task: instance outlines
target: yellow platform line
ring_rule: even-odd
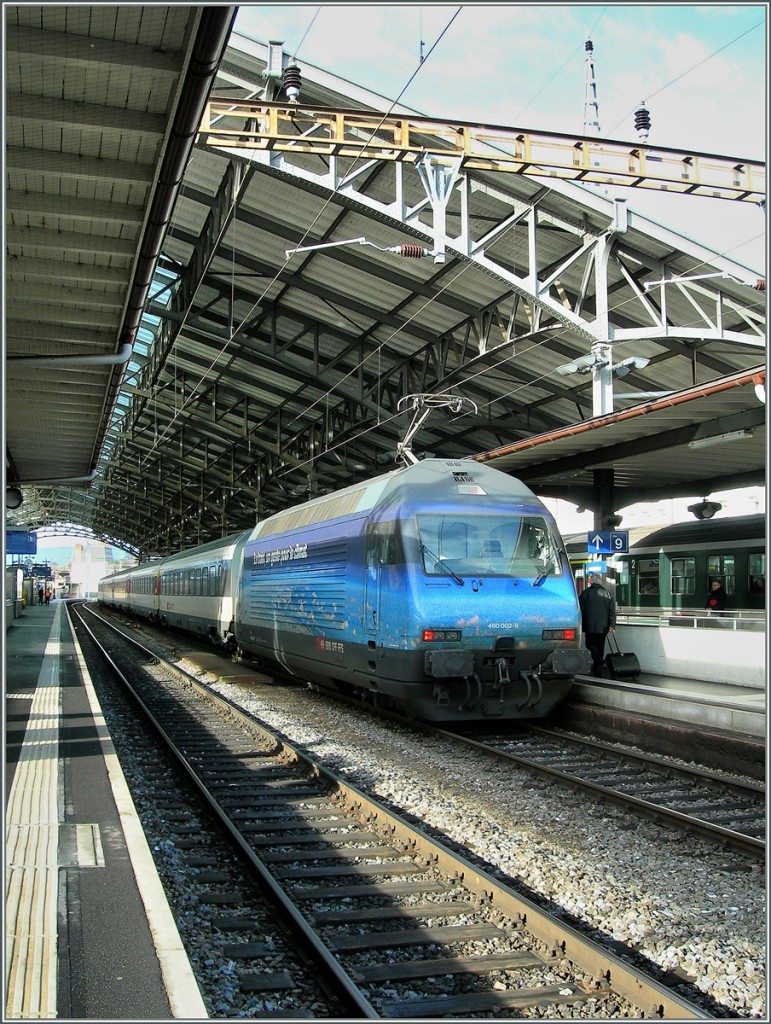
[[[7,805],[6,822],[5,1012],[8,1019],[49,1019],[57,1017],[57,953],[58,847],[60,814],[58,784],[58,736],[61,702],[59,671],[61,647],[58,637],[63,605],[59,603],[54,616]]]

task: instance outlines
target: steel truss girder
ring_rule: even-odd
[[[666,295],[661,293],[656,303],[626,269],[631,262],[663,276],[668,273],[667,265],[636,251],[626,239],[627,215],[624,200],[615,200],[609,210],[607,229],[598,232],[568,219],[540,210],[541,194],[526,203],[474,179],[470,172],[459,171],[453,178],[461,202],[452,215],[460,220],[460,230],[453,237],[446,233],[446,196],[436,219],[427,224],[420,218],[433,209],[429,195],[417,208],[406,207],[404,175],[419,173],[413,165],[398,163],[394,166],[393,199],[385,203],[356,189],[359,178],[336,174],[334,159],[324,173],[315,173],[291,163],[282,153],[250,155],[264,173],[282,176],[352,209],[362,208],[423,238],[424,242],[465,258],[499,279],[530,305],[535,326],[545,314],[561,328],[586,339],[588,349],[597,341],[627,340],[623,319],[616,325],[609,289],[609,262],[628,283],[660,334],[651,337],[678,338],[680,330],[697,330],[700,338],[748,343],[745,334],[722,330],[723,311],[731,309],[744,319],[757,341],[764,335],[765,321],[762,311],[749,310],[724,293],[717,275],[706,285],[671,281],[687,296],[695,314],[686,324],[678,325],[667,310]],[[490,245],[516,226],[527,231],[526,264],[522,272],[515,271],[490,254]],[[539,238],[542,231],[556,228],[574,239],[574,248],[560,264],[549,268],[545,277],[539,267]],[[507,199],[513,210],[492,227],[486,219],[476,225],[469,198],[478,189]],[[561,287],[560,274],[583,261],[585,269],[580,290],[572,297]],[[439,243],[434,232],[439,227]],[[594,307],[593,319],[587,312]]]

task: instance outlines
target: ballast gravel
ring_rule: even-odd
[[[695,986],[706,998],[711,1016],[766,1019],[766,933],[765,872],[763,864],[649,822],[632,819],[623,810],[588,800],[513,767],[493,763],[447,741],[378,720],[372,713],[343,705],[311,691],[281,685],[252,687],[215,682],[184,661],[181,666],[273,728],[351,783],[402,810],[484,860],[487,870],[504,875],[525,895],[536,894],[558,912],[581,923],[596,938],[622,943],[657,967]]]

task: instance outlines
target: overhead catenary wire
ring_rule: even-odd
[[[462,264],[458,273],[449,280],[418,309],[371,352],[357,363],[336,382],[335,389],[365,366],[369,361],[376,357],[380,358],[382,352],[402,330],[408,327],[411,322],[419,316],[450,287],[457,281],[459,277],[474,265],[471,261]],[[519,352],[520,357],[535,348],[554,341],[571,332],[571,327],[555,328],[548,327],[533,333],[549,333],[546,338],[529,349]],[[515,357],[510,355],[493,365],[486,367],[455,383],[451,386],[458,389],[480,376],[501,367]],[[513,395],[523,388],[547,379],[556,372],[556,367],[552,367],[547,372],[507,393],[492,400],[480,408],[486,408],[491,404]],[[308,405],[290,421],[288,425],[294,424],[314,409],[319,403],[332,394],[334,389],[330,389],[313,402]],[[637,297],[632,295],[609,309],[608,314],[618,312],[624,305],[638,301]],[[710,265],[705,261],[701,261],[685,271],[683,276],[692,274],[696,270]],[[511,340],[521,342],[527,334]],[[353,435],[348,441],[355,441],[359,435]],[[718,255],[724,256],[730,253],[730,249]],[[698,322],[694,321],[692,325],[696,326]]]
[[[291,257],[287,257],[252,305],[249,311],[236,328],[232,330],[229,337],[206,369],[198,382],[184,401],[182,406],[175,413],[170,422],[157,440],[150,448],[148,454],[152,454],[181,414],[194,398],[221,356],[247,323],[283,270]],[[460,4],[427,53],[424,61],[420,62],[396,98],[382,116],[380,123],[373,129],[370,138],[374,136],[402,97],[464,7]],[[337,193],[338,185],[323,202],[320,209],[300,240],[300,246],[304,242],[322,215]],[[351,169],[355,167],[361,156],[357,155],[352,164]]]
[[[687,69],[667,83],[652,92],[648,91],[646,95],[648,101],[658,95],[683,78],[737,42],[750,33],[763,26],[765,22],[761,21],[747,29],[739,35]],[[605,138],[611,137],[613,132],[630,117],[634,115],[635,109],[629,111],[606,133]]]
[[[335,392],[335,391],[345,379],[370,360],[375,356],[380,360],[382,356],[383,349],[398,333],[408,327],[414,318],[424,311],[428,305],[437,300],[446,289],[452,282],[450,283],[431,296],[423,306],[415,314],[402,324],[391,334],[387,340],[383,342],[374,350],[370,353],[352,370],[338,381],[334,388],[329,390],[323,398],[327,398]],[[216,357],[209,369],[211,370],[216,364],[218,358],[224,352],[228,345],[244,326],[251,316],[254,310],[259,304],[270,286],[279,277],[277,272],[260,297],[253,305],[247,317],[242,320],[241,324],[233,329],[230,337]],[[527,351],[548,343],[559,337],[564,333],[568,333],[570,328],[566,327],[561,329],[548,329],[548,336],[541,341],[532,346]],[[549,377],[553,371],[551,370],[532,381],[525,382],[506,395],[499,396],[491,400],[490,405],[514,394],[519,390],[532,384]],[[514,356],[508,356],[504,359],[491,366],[485,368],[465,378],[466,381],[470,381],[481,374],[488,373],[509,361]],[[324,205],[319,213],[303,235],[303,238],[307,238],[314,225],[316,224],[323,211],[329,203],[333,200],[335,193],[333,192],[325,201]],[[303,411],[296,416],[291,422],[296,422],[303,416],[308,414],[318,404],[318,400],[307,405]],[[394,101],[391,107],[391,110],[404,93],[417,73],[418,68],[413,74],[410,79]],[[400,247],[383,247],[375,245],[375,243],[366,243],[373,245],[382,251],[398,251]],[[463,273],[475,264],[469,262],[462,267],[459,273]],[[209,376],[208,370],[195,389],[201,386]],[[345,443],[349,443],[356,440],[361,435],[357,434],[352,437],[348,438]],[[634,301],[634,298],[624,301],[612,309],[611,312],[623,306],[626,301]],[[445,29],[445,32],[459,12],[460,7]],[[434,44],[429,52],[429,56],[441,38],[441,35]],[[512,340],[520,341],[528,335],[524,335]],[[694,269],[708,264],[703,262],[697,265]],[[369,433],[371,428],[367,428],[361,433]],[[188,401],[194,397],[195,391],[189,396]],[[454,387],[462,386],[464,382],[461,382]],[[395,419],[402,414],[397,414],[391,419]],[[455,281],[459,275],[457,275],[452,279]],[[385,419],[384,424],[390,421]],[[388,117],[387,113],[384,117]]]
[[[548,87],[554,80],[574,58],[584,45],[582,42],[567,56],[563,62],[541,87],[531,98],[514,116],[514,120],[517,120]],[[605,13],[607,8],[604,7],[586,37],[591,38]]]
[[[316,10],[301,39],[294,51],[293,57],[293,61],[297,60],[300,50],[316,20],[316,19],[321,11],[321,5]]]

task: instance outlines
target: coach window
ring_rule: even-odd
[[[748,555],[748,591],[752,594],[763,594],[765,591],[765,553],[752,553]]]
[[[690,596],[695,594],[695,558],[691,557],[673,558],[671,564],[671,593],[674,595],[681,595]]]
[[[201,594],[204,596],[209,596],[209,569],[207,565],[201,569]]]
[[[638,594],[641,596],[658,596],[660,592],[659,579],[659,559],[648,559],[640,558],[638,562]]]
[[[709,581],[718,578],[722,581],[725,590],[727,594],[731,595],[735,593],[735,561],[733,555],[707,555],[707,572]]]

